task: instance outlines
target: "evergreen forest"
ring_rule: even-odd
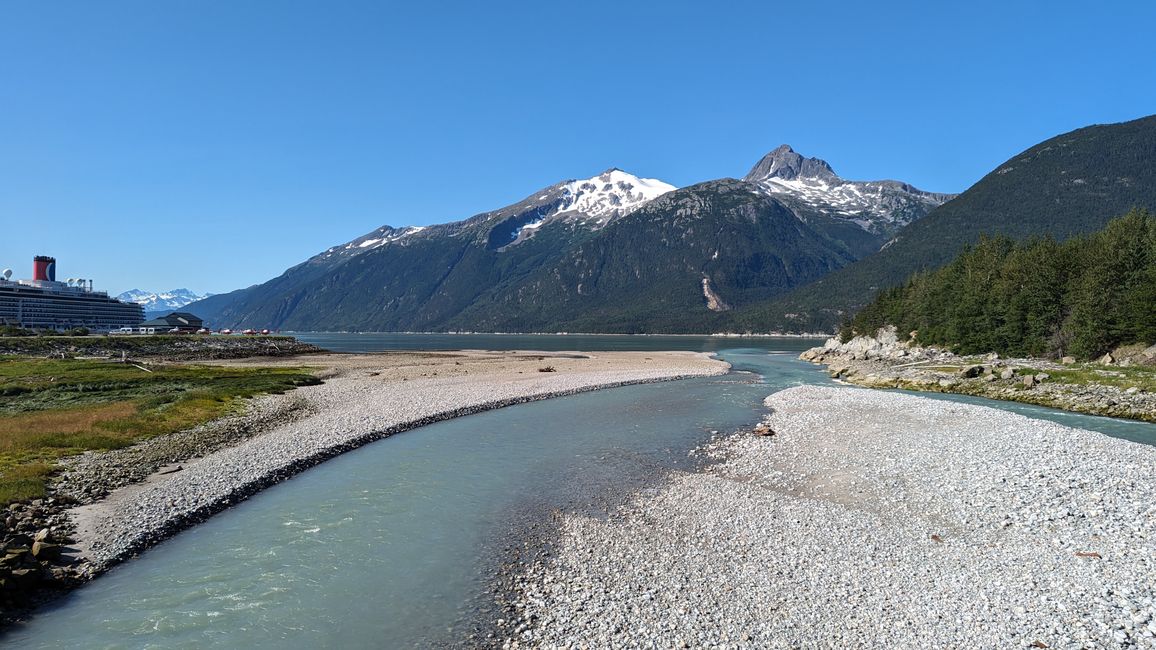
[[[854,334],[873,333],[884,325],[895,325],[901,334],[912,332],[921,345],[943,345],[963,354],[994,352],[1009,355],[1097,357],[1121,345],[1156,342],[1156,216],[1139,208],[1113,220],[1097,233],[1073,237],[1060,243],[1049,237],[1019,243],[1005,236],[983,236],[945,267],[912,275],[904,284],[884,291],[842,327],[841,337],[845,340]]]

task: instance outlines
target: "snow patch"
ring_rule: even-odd
[[[656,179],[641,178],[617,169],[612,169],[597,176],[588,179],[571,181],[562,186],[563,201],[558,213],[577,212],[587,217],[597,219],[628,214],[656,198],[678,188]]]

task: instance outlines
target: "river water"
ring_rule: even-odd
[[[303,340],[346,351],[429,348],[576,350],[681,349],[716,351],[736,369],[728,376],[626,387],[519,405],[431,425],[375,442],[302,473],[169,540],[55,603],[0,639],[1,643],[20,648],[195,648],[436,647],[462,641],[480,607],[486,607],[492,574],[506,544],[556,509],[600,513],[670,469],[694,467],[689,451],[712,438],[754,424],[763,416],[762,398],[792,385],[831,383],[821,368],[796,360],[798,352],[816,343],[812,340],[772,338],[507,336],[436,335],[437,341],[406,339],[425,335],[325,335],[300,335]],[[949,398],[994,405],[1156,444],[1156,426],[967,398]]]

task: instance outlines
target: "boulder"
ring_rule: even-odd
[[[1040,373],[1033,376],[1037,383],[1041,383],[1049,379],[1051,375],[1044,373]]]
[[[1015,370],[1011,368],[1006,368],[1000,372],[1000,378],[1006,380],[1013,379],[1015,375]]]
[[[1115,358],[1111,353],[1107,353],[1101,357],[1098,361],[1100,364],[1107,365],[1111,365],[1115,363]]]
[[[44,541],[37,541],[33,543],[31,551],[32,555],[38,560],[45,561],[52,561],[58,559],[61,554],[61,549],[59,545],[54,544]]]
[[[1030,388],[1034,387],[1037,383],[1036,377],[1032,375],[1025,375],[1023,378],[1023,384],[1025,388]]]
[[[1061,358],[1061,363],[1065,365],[1073,365],[1076,361],[1075,357],[1069,356],[1065,356]]]
[[[959,371],[960,376],[966,378],[973,378],[977,377],[984,372],[984,366],[980,365],[970,365],[963,368]]]
[[[804,361],[813,361],[817,358],[822,354],[822,348],[812,348],[800,354],[799,358]]]

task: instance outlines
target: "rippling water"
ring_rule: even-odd
[[[763,415],[762,399],[773,391],[793,385],[830,382],[822,369],[794,358],[814,342],[796,339],[711,339],[703,337],[598,337],[647,347],[660,338],[677,338],[685,349],[702,349],[719,341],[759,346],[720,352],[737,370],[728,376],[620,388],[520,405],[431,425],[376,442],[325,463],[264,492],[149,551],[63,599],[1,639],[7,645],[23,648],[106,647],[142,648],[274,648],[439,646],[459,637],[460,629],[448,630],[484,602],[495,555],[511,530],[556,508],[595,509],[613,500],[618,488],[636,486],[664,469],[690,466],[687,452],[710,438],[756,422]],[[1010,404],[1009,408],[1087,428],[1152,436],[1155,427]],[[508,348],[567,349],[623,349],[574,344],[576,337],[532,337],[539,346],[511,336]],[[330,349],[383,350],[384,341],[360,335],[326,335]],[[987,400],[946,397],[974,403],[1009,406]],[[359,348],[348,339],[375,342]],[[496,347],[490,343],[457,347]]]

